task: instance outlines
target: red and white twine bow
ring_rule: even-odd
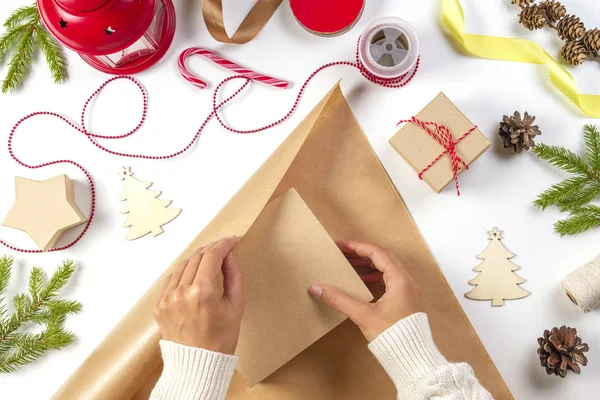
[[[430,163],[418,173],[419,179],[423,180],[423,174],[428,170],[446,154],[450,156],[452,170],[456,188],[457,194],[459,197],[460,195],[458,176],[461,166],[465,169],[469,168],[467,165],[458,154],[456,150],[456,145],[465,138],[478,127],[474,126],[465,132],[463,135],[456,139],[454,137],[446,126],[438,124],[434,122],[422,121],[413,116],[411,119],[398,121],[398,125],[402,123],[413,123],[418,125],[430,135],[444,150]],[[436,130],[434,131],[429,127],[432,127]]]
[[[79,242],[88,230],[94,218],[96,210],[96,189],[91,175],[81,164],[67,159],[50,161],[39,164],[28,164],[18,158],[13,149],[13,142],[16,131],[22,123],[36,116],[44,115],[58,118],[85,136],[95,146],[102,151],[121,157],[139,159],[162,160],[174,158],[191,149],[210,120],[215,117],[222,127],[231,132],[242,134],[247,134],[266,130],[288,119],[296,109],[308,83],[313,79],[316,74],[326,68],[338,65],[344,65],[356,68],[368,80],[380,86],[391,88],[400,88],[409,83],[415,75],[419,66],[419,59],[413,70],[399,77],[391,79],[380,78],[370,73],[360,62],[357,49],[355,62],[340,61],[326,64],[316,69],[304,82],[289,112],[277,120],[263,127],[242,130],[234,128],[226,124],[218,113],[220,109],[245,89],[251,81],[255,81],[279,88],[288,88],[288,82],[249,70],[206,49],[196,47],[188,49],[181,53],[178,64],[182,76],[193,85],[201,89],[206,88],[206,83],[190,72],[185,65],[186,59],[193,55],[200,55],[233,72],[235,75],[226,78],[219,83],[213,93],[213,102],[212,109],[189,142],[178,151],[163,155],[147,155],[114,151],[99,143],[97,139],[121,139],[132,135],[140,129],[146,118],[148,106],[148,99],[145,89],[136,79],[128,76],[119,76],[108,79],[87,99],[82,110],[79,125],[55,112],[45,111],[34,112],[23,117],[13,126],[8,139],[8,150],[11,157],[24,168],[36,169],[60,163],[70,164],[81,170],[85,175],[90,186],[91,200],[90,216],[83,230],[76,239],[66,245],[49,249],[48,251],[58,251],[66,249]],[[117,80],[126,80],[134,83],[141,93],[143,105],[141,119],[135,128],[127,133],[118,135],[105,135],[95,134],[89,131],[85,124],[87,110],[90,103],[108,84]],[[221,101],[218,100],[220,91],[225,83],[237,79],[244,80],[243,84],[231,95]],[[12,245],[0,238],[0,243],[15,251],[31,253],[38,253],[43,250],[22,249]]]

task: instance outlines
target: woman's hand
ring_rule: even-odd
[[[198,249],[190,259],[182,261],[171,275],[167,277],[161,294],[154,308],[154,317],[158,324],[163,339],[189,346],[201,348],[227,354],[234,354],[237,344],[243,311],[242,274],[231,253],[238,241],[236,237],[228,237]],[[219,276],[223,274],[223,290],[219,284]]]
[[[357,271],[365,283],[383,283],[387,289],[385,293],[376,303],[364,303],[349,296],[337,288],[327,285],[316,284],[311,287],[308,291],[333,309],[346,315],[358,326],[368,341],[372,341],[380,334],[400,320],[419,311],[419,291],[416,284],[396,256],[388,250],[375,245],[356,241],[342,241],[337,243],[339,247]]]

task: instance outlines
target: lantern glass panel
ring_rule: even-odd
[[[156,7],[153,19],[148,29],[140,39],[126,49],[107,55],[96,56],[98,59],[108,66],[114,68],[122,67],[129,63],[134,62],[142,58],[147,57],[153,54],[158,50],[160,42],[162,38],[163,26],[165,18],[165,8],[162,0],[156,1]]]

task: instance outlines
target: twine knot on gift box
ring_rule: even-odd
[[[421,170],[418,174],[419,179],[423,180],[423,174],[428,170],[446,154],[450,157],[457,194],[460,197],[460,192],[458,178],[458,172],[460,171],[461,165],[468,170],[468,166],[458,154],[456,150],[456,145],[471,133],[477,129],[476,125],[467,130],[463,135],[456,139],[454,137],[447,126],[430,121],[423,121],[413,116],[411,119],[398,121],[398,125],[405,123],[413,123],[418,125],[430,135],[435,140],[445,149],[431,162]],[[434,127],[435,131],[429,127]]]

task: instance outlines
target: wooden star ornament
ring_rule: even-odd
[[[15,202],[3,221],[2,225],[20,230],[28,234],[42,251],[46,251],[54,246],[66,230],[86,222],[87,220],[74,201],[74,190],[73,181],[67,176],[63,174],[43,181],[35,181],[19,177],[15,177]]]

